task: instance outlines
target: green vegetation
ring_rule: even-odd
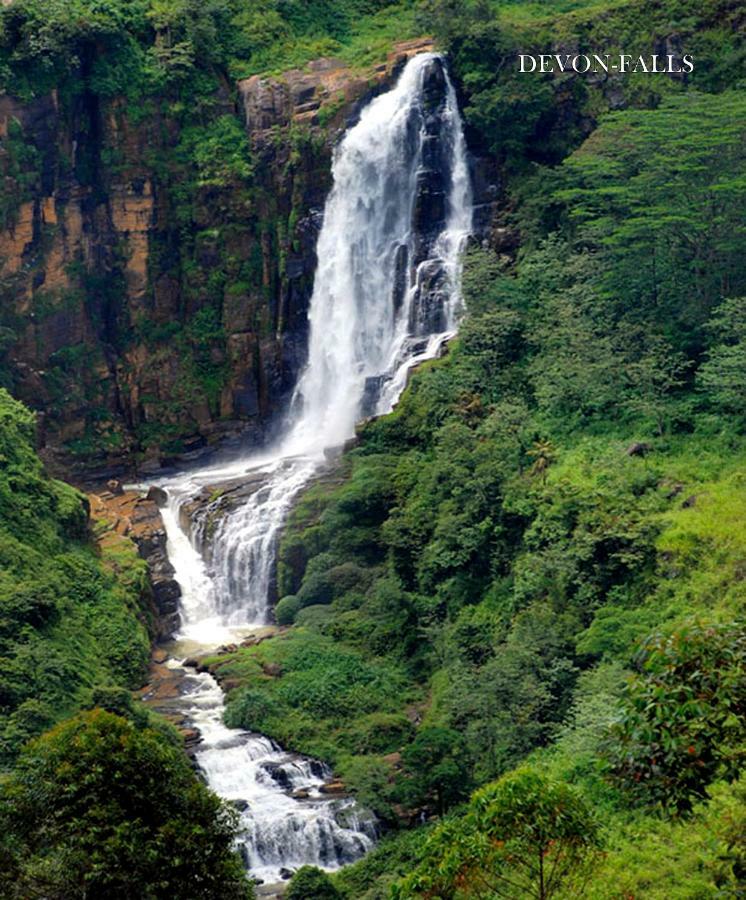
[[[448,52],[465,91],[465,115],[478,141],[504,161],[510,173],[531,172],[536,163],[555,165],[580,143],[606,109],[635,106],[647,109],[656,107],[663,98],[680,93],[690,86],[709,93],[740,86],[745,78],[742,39],[731,23],[735,5],[729,0],[705,0],[700,4],[685,0],[663,0],[655,4],[626,0],[545,0],[531,4],[506,0],[424,0],[418,19],[422,31],[435,31]],[[674,52],[690,53],[697,62],[690,79],[652,78],[641,72],[603,80],[519,74],[517,53],[577,52],[641,55],[651,55],[670,36]]]
[[[0,201],[0,227],[6,229],[15,223],[16,215],[21,204],[30,199],[32,189],[37,183],[39,176],[39,154],[37,149],[25,139],[23,129],[16,119],[8,121],[6,138],[0,151],[0,174],[3,178],[12,179],[19,188],[15,191],[3,191]]]
[[[484,897],[533,897],[544,900],[569,892],[575,896],[581,895],[595,856],[600,846],[598,825],[585,802],[577,791],[565,784],[554,783],[527,768],[513,772],[474,794],[466,815],[440,826],[428,840],[421,865],[393,895],[398,898],[452,896],[457,889],[463,896]]]
[[[225,719],[230,726],[251,728],[273,736],[287,748],[300,750],[332,762],[345,777],[354,778],[369,805],[383,818],[391,818],[388,792],[382,797],[381,790],[386,785],[387,767],[381,758],[412,738],[413,726],[401,708],[408,696],[413,702],[422,697],[416,686],[408,684],[404,672],[393,662],[372,665],[356,649],[343,650],[331,638],[318,634],[310,620],[306,627],[298,627],[280,641],[264,642],[258,646],[213,659],[221,677],[249,681],[251,686],[231,692]],[[350,719],[349,710],[356,709],[356,716]]]
[[[499,165],[499,222],[491,245],[470,250],[464,268],[465,321],[447,357],[421,367],[393,414],[365,425],[335,474],[307,491],[290,518],[279,555],[277,620],[292,630],[209,661],[230,686],[226,722],[267,733],[289,748],[326,759],[390,831],[367,859],[331,877],[305,867],[294,876],[287,898],[589,897],[700,900],[735,894],[746,877],[744,759],[746,484],[745,60],[740,7],[734,0],[504,1],[265,0],[16,0],[0,10],[0,85],[24,101],[57,89],[61,112],[91,128],[102,112],[153,128],[142,164],[154,176],[163,226],[150,238],[149,279],[180,304],[176,319],[145,302],[125,319],[123,262],[115,252],[105,278],[78,271],[74,290],[36,294],[38,320],[100,297],[94,324],[122,348],[140,342],[153,369],[175,367],[168,396],[140,396],[146,416],[132,427],[140,446],[176,451],[197,405],[219,416],[230,372],[227,321],[261,341],[282,330],[269,300],[297,241],[304,183],[319,156],[318,137],[296,126],[276,137],[294,199],[284,209],[231,108],[230,80],[334,54],[359,67],[382,59],[395,39],[432,32],[449,53],[472,144]],[[129,896],[133,879],[154,898],[189,890],[202,897],[244,895],[229,847],[232,824],[215,799],[196,783],[170,738],[126,699],[142,679],[148,654],[148,617],[143,566],[124,544],[96,556],[89,542],[83,497],[45,476],[34,453],[31,415],[0,391],[0,759],[18,763],[0,795],[2,889],[11,896]],[[697,61],[692,77],[559,78],[518,75],[515,54],[572,48],[643,54],[680,47]],[[9,226],[42,177],[39,151],[12,120],[0,159],[0,174],[16,187],[0,205],[1,222]],[[74,177],[98,198],[122,165],[120,147],[105,146],[97,159],[90,141],[76,154]],[[80,342],[52,353],[43,377],[55,407],[89,362]],[[79,388],[74,399],[90,409],[89,429],[74,444],[82,454],[99,448],[109,415],[99,388]],[[24,322],[3,313],[0,354],[11,348]],[[50,733],[21,749],[27,740],[67,717]]]
[[[666,808],[681,812],[690,812],[693,798],[706,798],[708,785],[719,776],[734,781],[743,762],[743,747],[746,687],[746,631],[742,625],[713,625],[706,628],[696,626],[682,629],[665,639],[657,637],[645,645],[640,663],[641,673],[630,680],[623,695],[622,717],[612,730],[610,752],[614,762],[614,776],[642,802],[656,801]]]
[[[25,748],[12,775],[0,792],[0,861],[0,888],[5,898],[54,897],[69,899],[96,896],[111,898],[168,898],[188,888],[189,896],[203,900],[248,900],[251,894],[238,857],[233,853],[234,819],[221,801],[196,779],[181,748],[151,728],[141,728],[121,717],[97,708],[65,722]]]
[[[469,252],[463,274],[467,316],[447,358],[421,367],[394,413],[361,428],[359,445],[340,464],[341,485],[328,479],[309,490],[293,513],[280,550],[278,620],[296,625],[288,635],[221,658],[219,671],[241,683],[228,697],[233,723],[260,728],[298,750],[317,754],[329,734],[329,758],[361,799],[392,825],[448,813],[439,827],[390,836],[379,852],[332,879],[344,897],[384,898],[398,881],[401,897],[535,896],[538,862],[555,863],[556,880],[542,896],[710,897],[734,887],[744,870],[736,835],[743,821],[742,771],[746,716],[743,706],[744,518],[743,300],[744,94],[727,88],[719,54],[711,42],[723,5],[711,4],[683,28],[702,50],[702,72],[688,84],[659,79],[643,93],[639,82],[625,84],[625,109],[604,114],[597,88],[574,86],[560,130],[546,112],[558,109],[553,86],[538,79],[521,94],[504,59],[526,27],[539,45],[544,28],[537,8],[475,4],[473,17],[445,17],[442,26],[464,93],[474,140],[494,149],[507,171],[504,223],[521,241],[516,260],[483,248]],[[398,691],[349,693],[340,677],[338,720],[307,715],[311,685],[325,683],[316,661],[299,658],[295,642],[329,648],[329,661],[352,657],[373,685],[397,673]],[[527,840],[506,786],[521,782],[536,800],[556,790],[577,816],[557,824],[557,841],[523,857],[510,850]],[[646,45],[650,20],[638,5],[627,3],[592,21],[587,8],[570,12],[560,25],[590,41],[611,30]],[[410,724],[376,747],[354,739],[373,712]],[[499,827],[488,846],[475,837],[490,830],[473,824],[487,796]],[[600,122],[584,141],[590,113]]]
[[[89,532],[87,499],[69,486],[48,477],[34,451],[36,417],[0,388],[0,766],[11,771],[0,780],[0,894],[8,898],[51,897],[67,900],[96,896],[116,898],[167,898],[187,886],[194,898],[249,898],[249,889],[233,847],[235,822],[227,808],[196,779],[176,731],[153,718],[129,693],[144,683],[150,654],[150,593],[144,564],[130,541],[111,534],[96,547]]]
[[[219,70],[233,78],[301,66],[320,56],[337,55],[356,65],[365,65],[386,55],[393,41],[415,35],[414,4],[408,0],[338,0],[334,2],[291,0],[262,0],[248,5],[240,0],[140,0],[124,3],[119,0],[18,0],[0,12],[0,82],[5,90],[22,97],[38,96],[54,85],[60,77],[83,68],[86,85],[103,97],[125,95],[136,101],[171,89],[199,95],[215,89],[205,73]]]
[[[73,488],[47,477],[35,452],[35,416],[0,389],[0,761],[7,766],[25,741],[90,702],[94,688],[119,685],[134,688],[143,683],[149,658],[149,596],[145,567],[130,542],[117,543],[98,558],[88,535],[87,500]]]
[[[310,866],[303,866],[296,872],[291,881],[285,897],[289,900],[340,900],[341,896],[327,875],[317,868]]]

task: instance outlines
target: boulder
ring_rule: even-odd
[[[347,792],[346,785],[341,780],[335,779],[320,786],[319,791],[325,794],[342,794]]]
[[[626,455],[631,456],[638,456],[643,457],[652,449],[649,443],[643,442],[634,442],[626,449]]]
[[[155,503],[159,508],[168,504],[168,496],[165,490],[157,486],[151,485],[148,490],[146,497],[146,499]]]

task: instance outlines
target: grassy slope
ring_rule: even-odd
[[[4,765],[11,761],[23,742],[90,702],[94,687],[137,687],[142,683],[149,655],[147,575],[132,543],[124,540],[112,544],[99,556],[89,536],[85,498],[70,486],[48,479],[34,450],[35,418],[0,389],[0,589],[0,681],[3,695],[0,704],[0,754]]]

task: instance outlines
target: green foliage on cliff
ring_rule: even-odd
[[[286,69],[324,55],[341,55],[358,64],[385,55],[392,41],[413,35],[413,2],[390,3],[386,0],[316,0],[312,2],[265,0],[250,4],[237,0],[139,0],[124,3],[119,0],[15,0],[0,11],[0,85],[5,91],[27,98],[43,94],[71,73],[81,76],[78,91],[88,87],[101,97],[127,96],[134,101],[176,88],[185,97],[209,94],[216,88],[208,73],[220,72],[241,78],[259,71]]]
[[[71,487],[47,477],[35,452],[35,416],[0,388],[0,764],[7,766],[25,741],[91,701],[94,688],[107,685],[140,686],[145,675],[149,653],[147,582],[145,568],[132,546],[97,557],[89,539],[85,498]]]
[[[11,777],[0,788],[0,891],[7,900],[38,896],[64,898],[169,898],[180,893],[202,900],[247,900],[252,895],[237,854],[232,853],[236,816],[196,778],[182,750],[153,729],[137,727],[130,721],[99,709],[77,715],[30,744],[23,752]]]
[[[530,170],[534,163],[557,164],[589,134],[602,111],[629,105],[653,109],[666,97],[692,87],[709,93],[743,85],[746,72],[742,36],[737,25],[740,5],[736,0],[705,0],[701,2],[663,0],[659,3],[557,0],[533,3],[506,2],[502,0],[424,0],[417,20],[423,30],[434,30],[447,50],[463,86],[466,118],[477,140],[503,160],[511,172]],[[519,73],[518,54],[568,53],[575,52],[617,55],[690,54],[695,62],[694,72],[687,78],[653,77],[642,71],[607,77],[574,77]]]

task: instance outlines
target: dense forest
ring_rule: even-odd
[[[382,3],[375,0],[14,0],[0,12],[0,85],[23,103],[55,90],[72,111],[76,92],[126,104],[134,118],[156,116],[172,138],[153,149],[174,220],[149,266],[168,256],[186,289],[180,321],[162,324],[151,309],[130,315],[120,263],[80,274],[65,304],[104,298],[99,326],[124,347],[141,336],[155,357],[169,344],[185,364],[184,397],[219,397],[229,365],[215,348],[226,338],[225,303],[262,274],[255,260],[203,255],[204,232],[267,210],[257,159],[238,117],[226,101],[237,78],[279,73],[329,55],[360,71],[384,58],[394,41],[430,33],[447,56],[463,112],[468,146],[497,172],[485,233],[471,241],[462,263],[465,316],[445,355],[419,366],[393,413],[361,423],[354,443],[294,505],[278,551],[277,637],[216,655],[206,661],[227,690],[226,724],[262,732],[290,749],[324,760],[381,823],[383,838],[363,860],[332,875],[304,867],[291,880],[287,900],[418,898],[706,898],[739,896],[746,882],[746,614],[746,7],[737,0],[623,2],[464,0]],[[47,475],[35,449],[35,415],[0,387],[0,764],[0,894],[10,897],[242,897],[252,892],[231,849],[236,817],[193,775],[176,731],[131,697],[146,679],[154,613],[145,564],[126,537],[102,539],[81,492]],[[691,77],[635,74],[612,80],[518,73],[515,54],[577,47],[624,53],[687,52],[696,60]],[[11,123],[0,156],[5,183],[0,218],[7,225],[46,174],[37,149]],[[0,319],[1,382],[13,393],[19,377],[13,358],[21,312]],[[138,424],[141,445],[184,440],[181,417]],[[118,159],[76,158],[81,182],[103,188]],[[86,365],[84,343],[55,350],[60,379]],[[78,458],[90,459],[112,421],[102,415],[77,443]],[[295,222],[284,211],[276,251],[292,246]],[[308,153],[309,135],[295,135],[297,155]]]

